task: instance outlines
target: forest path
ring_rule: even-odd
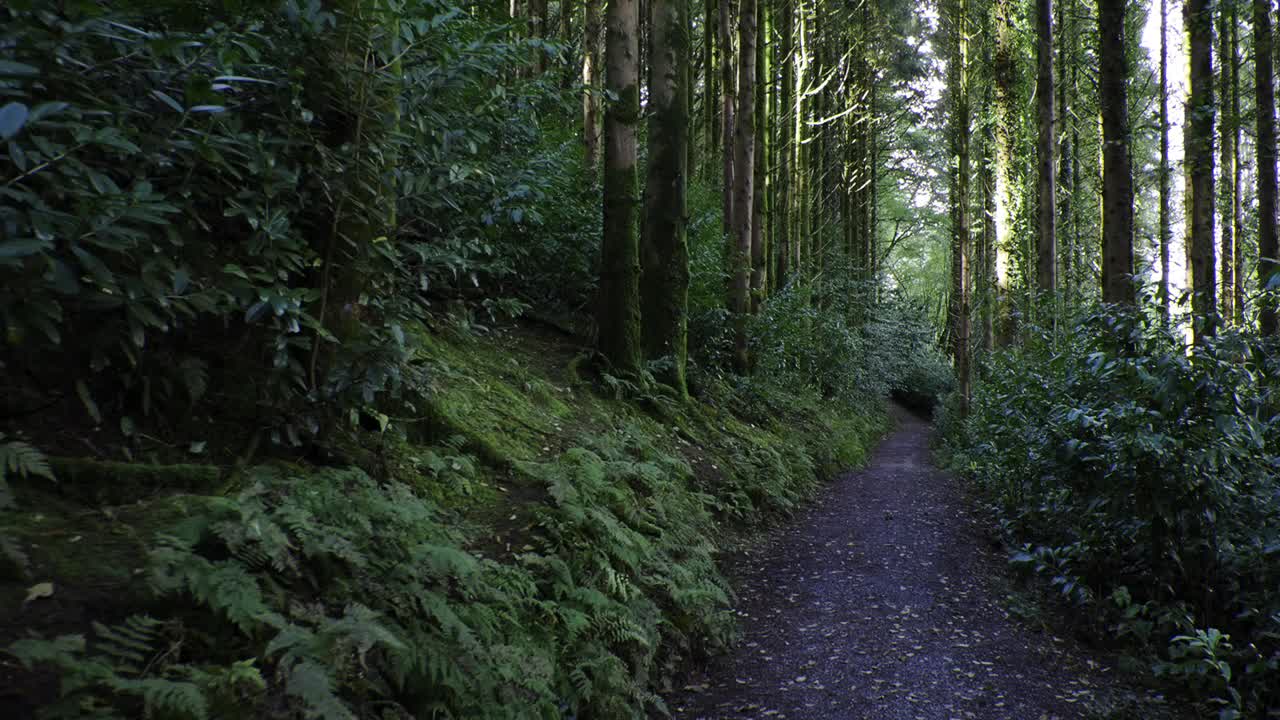
[[[999,589],[1005,570],[1005,555],[994,549],[972,517],[958,480],[930,464],[929,425],[895,406],[896,430],[879,446],[866,469],[841,476],[809,510],[750,549],[731,558],[727,568],[738,589],[741,642],[732,654],[715,660],[667,700],[677,719],[786,718],[809,720],[898,720],[967,718],[1028,720],[1097,717],[1088,708],[1110,695],[1111,672],[1072,643],[1013,618],[1002,605],[1008,593]]]

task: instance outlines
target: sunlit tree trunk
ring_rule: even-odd
[[[1272,0],[1253,0],[1256,110],[1256,140],[1258,187],[1258,216],[1259,286],[1266,291],[1272,289],[1273,280],[1280,265],[1277,243],[1277,163],[1275,104],[1271,15]],[[1278,328],[1276,306],[1272,295],[1262,293],[1259,309],[1261,332],[1267,336],[1276,335]]]
[[[603,230],[601,273],[597,306],[598,348],[614,372],[632,375],[639,374],[641,357],[640,302],[639,284],[640,270],[637,219],[637,147],[636,132],[639,119],[639,80],[638,13],[636,0],[610,0],[606,10],[605,87],[612,98],[605,109],[604,132]]]
[[[687,351],[687,299],[689,279],[689,262],[686,232],[686,199],[689,125],[688,86],[690,79],[690,43],[689,0],[652,0],[652,19],[650,60],[648,142],[648,166],[646,190],[646,219],[641,250],[641,290],[643,339],[646,356],[652,359],[664,358],[670,361],[670,369],[662,376],[682,397],[686,394],[685,371]]]
[[[1125,36],[1126,0],[1098,0],[1099,51],[1099,101],[1101,113],[1103,152],[1103,242],[1102,293],[1104,302],[1133,304],[1135,300],[1133,244],[1133,198],[1127,92],[1128,69]]]
[[[595,169],[599,157],[600,125],[599,115],[600,111],[599,76],[601,23],[600,10],[601,0],[584,0],[584,21],[582,79],[584,87],[583,102],[583,139],[587,168]]]
[[[735,122],[734,144],[735,158],[733,173],[733,230],[734,244],[731,259],[732,290],[731,297],[731,311],[734,316],[734,363],[739,372],[746,372],[749,366],[748,357],[747,319],[750,309],[750,287],[754,210],[753,206],[755,171],[755,116],[757,20],[756,6],[757,0],[741,0],[739,10],[738,104]]]
[[[983,123],[978,175],[982,202],[979,261],[975,275],[979,278],[974,287],[981,300],[981,330],[980,347],[984,352],[990,352],[995,347],[995,317],[996,309],[995,286],[995,245],[997,237],[995,218],[996,216],[994,162],[995,137],[990,123]],[[990,106],[992,93],[989,84],[983,91],[983,106]]]
[[[1214,334],[1216,307],[1216,283],[1214,195],[1214,131],[1216,108],[1214,96],[1212,52],[1213,41],[1212,0],[1186,0],[1184,17],[1189,49],[1190,88],[1186,115],[1185,152],[1188,181],[1188,246],[1191,271],[1192,306],[1195,316],[1195,337],[1197,341]]]
[[[1037,48],[1037,92],[1039,116],[1038,161],[1038,221],[1037,286],[1042,293],[1053,293],[1057,286],[1056,184],[1057,122],[1055,103],[1053,56],[1053,0],[1036,0]]]
[[[992,73],[994,77],[995,110],[994,181],[996,239],[992,249],[995,271],[993,293],[995,342],[1002,346],[1011,342],[1014,330],[1010,284],[1011,262],[1010,253],[1015,244],[1014,229],[1019,196],[1014,171],[1014,163],[1017,152],[1015,127],[1018,115],[1015,103],[1016,57],[1014,17],[1015,11],[1011,0],[994,0],[991,10],[990,21],[994,37]]]

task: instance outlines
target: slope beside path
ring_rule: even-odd
[[[999,589],[1005,558],[982,534],[955,478],[931,465],[929,454],[929,425],[896,407],[897,428],[876,451],[866,469],[840,477],[810,510],[751,549],[731,558],[728,569],[738,586],[741,642],[731,655],[715,659],[667,700],[675,717],[705,720],[725,718],[788,718],[808,720],[925,720],[963,718],[1026,720],[1109,717],[1099,706],[1112,706],[1120,695],[1113,671],[1071,641],[1012,618],[1004,606],[1008,593]],[[1159,697],[1143,699],[1143,717],[1154,717]]]

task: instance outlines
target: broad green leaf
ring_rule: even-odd
[[[22,103],[12,102],[0,108],[0,140],[7,140],[17,134],[25,124],[29,115],[28,107]]]

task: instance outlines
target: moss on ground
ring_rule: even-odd
[[[595,697],[580,696],[569,665],[547,675],[557,693],[585,711],[637,700],[686,654],[718,646],[727,636],[730,617],[718,589],[724,583],[710,559],[735,527],[745,533],[796,508],[834,473],[860,465],[888,424],[882,407],[842,408],[814,397],[725,379],[701,379],[702,397],[682,403],[651,390],[605,391],[579,376],[582,348],[517,326],[481,337],[417,334],[416,367],[422,370],[403,416],[382,433],[352,431],[334,457],[356,457],[369,476],[410,488],[428,509],[423,513],[460,552],[494,561],[494,577],[518,577],[543,611],[562,618],[605,617],[620,639],[594,649],[613,675],[597,674]],[[119,619],[131,612],[163,611],[147,588],[149,555],[159,534],[200,516],[240,518],[252,538],[258,520],[227,513],[229,496],[287,506],[289,493],[315,494],[330,471],[293,461],[276,463],[270,495],[255,494],[255,469],[229,475],[215,466],[131,464],[67,459],[55,462],[59,485],[20,491],[20,509],[0,513],[0,537],[25,557],[0,571],[0,603],[15,619],[0,629],[0,647],[30,628],[51,632],[81,632],[88,620]],[[336,587],[359,588],[370,579],[329,560],[313,600],[345,604]],[[570,652],[551,634],[525,650],[541,657]],[[31,585],[54,582],[54,597],[24,601]],[[0,679],[20,678],[12,664],[0,668]],[[251,573],[272,572],[255,564]]]

